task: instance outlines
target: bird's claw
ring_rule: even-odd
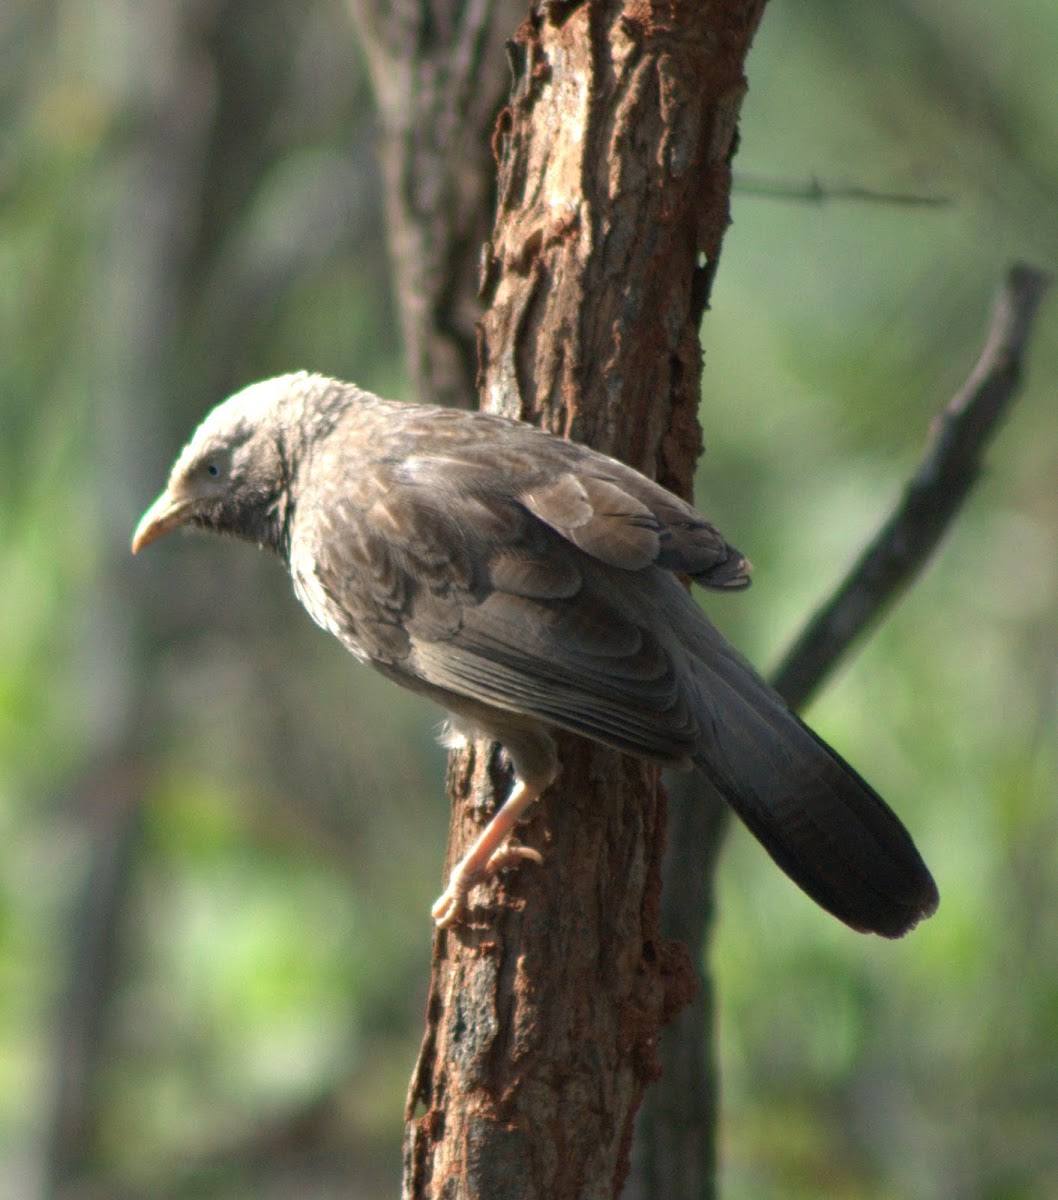
[[[453,870],[446,889],[430,909],[437,929],[447,928],[459,922],[465,915],[468,909],[467,898],[472,887],[496,871],[526,860],[542,865],[543,857],[539,851],[527,846],[505,843],[495,850],[483,864],[475,865],[466,857]]]

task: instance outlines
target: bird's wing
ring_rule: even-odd
[[[519,712],[590,737],[630,753],[673,764],[688,764],[700,738],[696,713],[681,666],[669,647],[645,622],[637,622],[590,585],[582,587],[575,596],[548,601],[494,589],[484,601],[466,609],[460,631],[442,640],[414,638],[411,662],[417,675],[432,685],[497,708]]]
[[[555,455],[567,461],[522,493],[520,499],[531,512],[593,558],[612,566],[634,571],[651,564],[687,574],[705,587],[740,588],[749,583],[749,563],[716,528],[691,506],[625,465],[569,443],[558,443]]]
[[[525,490],[509,463],[491,483],[461,460],[441,466],[361,467],[356,478],[317,509],[308,550],[292,546],[291,565],[300,596],[314,616],[361,656],[439,689],[495,708],[524,713],[634,753],[669,762],[686,762],[699,740],[696,712],[675,640],[666,633],[664,601],[680,585],[658,566],[659,524],[639,498],[626,494],[611,480],[574,476]]]
[[[408,452],[400,464],[401,476],[457,498],[470,494],[514,500],[595,560],[633,571],[652,563],[688,575],[707,588],[740,588],[749,583],[750,564],[709,521],[689,504],[625,464],[575,442],[564,440],[523,424],[481,414],[431,409],[414,409],[404,418]]]

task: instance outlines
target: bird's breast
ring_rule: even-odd
[[[316,624],[344,641],[348,632],[336,619],[337,609],[329,597],[317,574],[315,556],[303,540],[295,538],[292,542],[289,559],[289,568],[296,597]],[[359,657],[363,657],[355,648],[350,647]]]

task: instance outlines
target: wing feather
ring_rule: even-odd
[[[659,589],[683,592],[668,571],[687,572],[702,582],[734,587],[746,581],[748,565],[704,518],[665,490],[614,460],[522,425],[418,408],[407,422],[380,422],[376,437],[363,437],[364,457],[350,460],[347,442],[324,467],[329,491],[320,507],[296,518],[291,559],[300,596],[357,654],[448,692],[574,730],[630,752],[667,762],[688,760],[700,736],[693,681],[677,639],[657,616]]]

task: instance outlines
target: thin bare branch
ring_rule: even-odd
[[[903,207],[946,207],[954,201],[950,196],[880,190],[853,183],[836,184],[823,182],[813,175],[805,182],[793,182],[789,180],[752,175],[740,172],[735,175],[734,189],[740,193],[774,199],[799,201],[821,205],[830,201],[851,201]]]
[[[848,647],[881,615],[917,575],[943,537],[980,474],[982,456],[1016,394],[1036,313],[1049,279],[1040,269],[1019,264],[1012,266],[997,296],[984,348],[968,380],[937,417],[929,435],[923,459],[908,484],[901,501],[831,599],[820,608],[775,673],[772,683],[794,708],[803,706]]]

